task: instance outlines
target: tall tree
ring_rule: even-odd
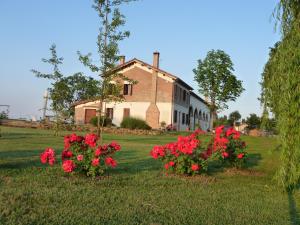
[[[198,60],[198,66],[193,70],[194,74],[194,80],[198,83],[199,89],[199,93],[209,98],[210,102],[211,118],[211,127],[213,127],[213,123],[217,115],[217,112],[229,107],[225,104],[229,101],[235,101],[238,96],[243,92],[242,81],[238,80],[233,73],[234,71],[233,64],[228,54],[221,50],[212,50],[207,53],[206,59],[202,60]]]
[[[300,0],[280,0],[275,11],[277,22],[280,26],[282,33],[281,41],[276,44],[270,51],[270,56],[262,75],[262,102],[264,106],[272,112],[275,116],[281,144],[282,151],[280,168],[277,174],[278,181],[286,190],[292,190],[299,185],[300,179],[300,109],[300,75],[300,68],[299,64],[300,52]]]
[[[229,119],[231,123],[231,125],[232,123],[234,127],[235,126],[237,121],[239,121],[241,118],[241,113],[240,115],[239,111],[236,110],[236,111],[231,112],[229,115]]]
[[[131,2],[129,0],[94,0],[93,8],[97,11],[99,18],[100,26],[97,41],[97,48],[99,59],[99,64],[94,64],[90,53],[84,56],[78,50],[79,60],[93,72],[96,72],[100,76],[99,103],[98,110],[97,135],[100,136],[100,141],[102,141],[102,133],[104,120],[100,119],[105,117],[105,107],[103,111],[103,103],[113,101],[122,101],[123,97],[120,93],[122,80],[126,80],[132,83],[135,82],[125,77],[119,73],[111,72],[115,67],[117,62],[120,58],[118,55],[119,52],[118,43],[130,35],[129,31],[123,31],[119,29],[125,24],[125,17],[120,13],[119,6],[123,3]]]

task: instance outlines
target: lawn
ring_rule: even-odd
[[[161,163],[152,159],[148,154],[153,145],[167,143],[176,139],[175,135],[149,136],[126,136],[104,135],[106,141],[116,140],[124,147],[116,156],[119,163],[118,168],[110,170],[108,176],[95,180],[79,176],[69,176],[64,174],[59,165],[52,167],[42,166],[39,161],[39,155],[46,147],[51,146],[60,151],[62,150],[63,138],[53,136],[51,131],[30,129],[1,127],[2,133],[0,140],[0,224],[85,224],[231,224],[263,224],[300,224],[297,207],[300,203],[300,195],[298,191],[289,195],[281,191],[276,187],[273,177],[279,162],[279,154],[278,145],[275,138],[251,137],[242,137],[248,144],[250,158],[247,171],[214,168],[209,171],[209,175],[203,175],[190,178],[185,177],[167,176],[163,172]]]

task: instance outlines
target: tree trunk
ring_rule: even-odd
[[[211,113],[210,127],[211,130],[213,130],[214,126],[215,116],[216,114],[213,110]]]

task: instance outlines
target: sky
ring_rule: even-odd
[[[132,58],[137,58],[152,64],[152,54],[155,50],[160,52],[160,68],[177,76],[192,86],[197,93],[197,87],[192,70],[197,66],[197,60],[204,58],[210,49],[220,49],[229,54],[234,64],[235,74],[243,83],[245,90],[237,100],[229,103],[229,109],[223,111],[219,115],[227,115],[231,112],[237,110],[246,118],[251,113],[261,114],[261,106],[257,99],[260,94],[260,81],[263,68],[268,59],[269,48],[280,38],[279,31],[275,32],[274,20],[272,14],[278,0],[254,0],[250,1],[234,0],[188,0],[184,1],[176,0],[141,0],[121,6],[121,11],[126,17],[125,29],[131,32],[130,37],[120,43],[120,55],[126,55],[126,61]],[[6,104],[11,106],[9,116],[13,118],[22,118],[40,117],[43,104],[43,94],[50,85],[49,81],[35,77],[29,70],[36,69],[43,72],[50,72],[51,68],[42,62],[40,58],[50,58],[49,48],[52,43],[56,43],[58,55],[64,57],[64,63],[60,68],[64,75],[71,75],[80,71],[97,79],[97,75],[90,72],[80,63],[76,52],[79,51],[85,54],[91,52],[95,61],[97,61],[96,40],[99,27],[99,21],[96,13],[92,6],[92,0],[77,1],[63,0],[30,0],[22,1],[0,0],[0,105]]]

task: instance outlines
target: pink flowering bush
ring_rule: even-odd
[[[117,165],[117,161],[112,157],[114,153],[121,150],[121,146],[116,142],[112,142],[101,146],[97,145],[98,137],[94,134],[87,134],[85,137],[76,135],[77,134],[72,134],[64,137],[64,149],[61,154],[62,164],[62,168],[65,173],[71,173],[75,172],[82,173],[88,176],[94,176],[103,175],[106,169],[110,167],[114,169]],[[40,156],[41,161],[43,164],[48,163],[52,166],[55,162],[55,152],[52,148],[47,148]]]
[[[186,137],[179,136],[177,142],[167,144],[160,146],[154,146],[150,153],[154,159],[158,159],[164,162],[164,167],[167,172],[175,173],[179,174],[192,175],[207,171],[209,161],[219,160],[225,164],[230,164],[228,165],[239,167],[243,166],[247,157],[247,154],[245,150],[246,144],[240,138],[240,133],[231,127],[225,130],[224,126],[216,127],[216,133],[206,148],[201,146],[201,142],[198,137],[205,132],[198,130]]]
[[[154,146],[150,153],[154,159],[158,159],[164,162],[164,167],[168,173],[173,173],[191,175],[198,174],[207,169],[207,158],[201,157],[205,149],[201,147],[201,143],[198,137],[203,131],[198,130],[190,135],[185,137],[179,135],[177,142],[171,143],[161,146]]]
[[[240,132],[237,131],[232,127],[225,129],[225,127],[224,126],[220,126],[215,129],[215,135],[212,143],[212,147],[213,151],[218,153],[219,157],[220,160],[226,164],[237,167],[241,167],[245,164],[247,156],[247,152],[245,151],[246,147],[246,146],[245,142],[240,139]]]

